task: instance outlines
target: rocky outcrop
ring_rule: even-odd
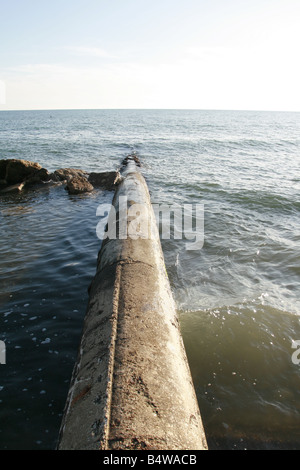
[[[33,185],[41,183],[65,184],[69,194],[80,194],[86,192],[91,192],[94,188],[100,188],[104,190],[115,190],[116,186],[121,182],[122,178],[118,171],[110,171],[98,173],[94,172],[90,173],[80,169],[68,168],[62,168],[50,173],[38,163],[25,160],[9,159],[4,160],[0,160],[0,193],[4,193],[22,190],[24,186]]]
[[[0,160],[0,181],[1,181],[5,180],[6,172],[6,168],[8,160]]]
[[[94,187],[88,180],[88,175],[89,175],[86,171],[78,169],[68,168],[62,168],[55,171],[50,176],[51,180],[57,182],[62,182],[66,183],[66,188],[70,194],[79,194],[93,191]]]
[[[63,168],[61,169],[56,170],[50,175],[50,179],[57,182],[68,181],[73,178],[78,176],[81,177],[85,175],[88,176],[88,174],[86,171],[78,169],[67,168]]]
[[[7,159],[5,160],[0,160],[0,190],[8,190],[12,186],[18,187],[18,186],[22,189],[24,185],[35,184],[40,183],[48,180],[49,174],[47,170],[37,163],[25,160],[11,159]]]
[[[0,169],[0,179],[5,180],[8,185],[13,185],[24,182],[47,180],[48,176],[48,171],[41,166],[37,163],[25,160],[9,159],[7,160],[1,160]]]
[[[90,174],[88,178],[89,181],[94,187],[109,190],[114,190],[117,184],[120,182],[121,178],[120,173],[117,171],[107,171],[109,172],[95,173],[96,172],[90,173]]]
[[[68,190],[69,194],[80,194],[93,191],[94,188],[92,184],[88,181],[86,177],[84,176],[77,175],[69,179],[67,183],[66,189]]]
[[[38,170],[27,178],[26,177],[25,184],[27,185],[32,184],[36,184],[46,182],[50,181],[49,180],[49,171],[44,168],[40,168],[42,169]]]
[[[0,181],[0,192],[8,186],[6,180],[2,179]]]

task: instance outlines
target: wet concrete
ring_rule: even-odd
[[[184,347],[180,332],[176,309],[165,267],[163,255],[147,185],[137,167],[137,163],[132,159],[127,162],[122,181],[117,190],[113,202],[118,218],[122,209],[118,203],[126,196],[128,200],[127,210],[136,203],[143,204],[143,226],[147,236],[135,239],[106,239],[103,243],[99,254],[97,272],[90,288],[90,297],[84,324],[77,362],[75,366],[67,400],[60,433],[58,449],[88,449],[109,450],[134,449],[195,450],[207,448],[205,435]],[[130,217],[127,222],[127,229],[130,224]]]

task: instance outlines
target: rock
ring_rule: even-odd
[[[12,190],[18,190],[18,185],[22,184],[21,191],[25,184],[33,184],[40,183],[49,179],[49,174],[47,170],[43,168],[37,163],[25,160],[11,159],[7,159],[5,160],[0,160],[0,190],[6,189],[8,190],[4,192],[14,191]]]
[[[90,174],[84,170],[69,168],[63,168],[56,170],[51,174],[39,164],[31,161],[14,159],[7,159],[5,160],[0,160],[0,192],[20,191],[25,185],[31,185],[46,182],[51,182],[58,184],[67,183],[66,189],[72,194],[78,194],[92,191],[95,187],[107,190],[114,190],[118,184],[123,180],[118,171],[110,171],[99,173],[94,172]]]
[[[6,170],[7,162],[10,160],[0,160],[0,180],[5,180],[6,174]]]
[[[123,162],[122,160],[122,165],[125,166],[126,166],[129,160],[133,160],[139,168],[140,166],[141,168],[141,163],[139,159],[135,153],[134,151],[133,153],[124,158]]]
[[[4,189],[8,186],[6,180],[2,179],[0,179],[0,190]]]
[[[44,168],[42,168],[36,172],[32,175],[27,178],[26,179],[26,184],[36,184],[49,181],[49,171]]]
[[[116,185],[120,182],[121,178],[120,173],[117,171],[107,171],[109,172],[95,173],[90,173],[89,177],[88,178],[89,181],[94,187],[101,188],[108,190],[114,190]]]
[[[55,181],[69,181],[71,178],[76,177],[81,177],[88,174],[86,171],[78,169],[66,168],[62,169],[59,169],[55,171],[50,176],[49,174],[49,178]]]
[[[88,181],[86,177],[78,175],[79,176],[73,176],[75,177],[69,179],[66,189],[69,191],[69,194],[79,194],[93,191],[94,188],[92,184]]]
[[[39,164],[34,162],[23,160],[9,159],[6,164],[6,168],[5,179],[9,185],[14,185],[22,182],[31,177],[35,176],[43,168]]]

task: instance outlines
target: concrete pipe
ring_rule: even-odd
[[[206,439],[179,326],[176,310],[166,270],[157,227],[147,185],[133,158],[127,158],[122,180],[116,191],[109,219],[110,235],[117,231],[119,236],[105,239],[102,244],[98,259],[97,271],[90,288],[89,299],[77,361],[73,373],[60,432],[58,449],[131,450],[135,449],[182,450],[207,450]],[[139,208],[140,236],[134,237],[132,228],[134,219],[133,214]]]

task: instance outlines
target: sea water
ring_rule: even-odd
[[[153,204],[204,204],[204,244],[202,250],[187,250],[185,239],[162,239],[165,261],[180,320],[182,332],[209,447],[213,449],[300,449],[300,370],[295,341],[300,340],[300,165],[300,113],[220,111],[154,110],[72,110],[66,111],[13,111],[0,113],[0,159],[19,158],[38,162],[50,171],[68,167],[100,172],[117,169],[124,157],[135,151],[140,159]],[[88,287],[96,271],[97,256],[101,243],[96,234],[98,205],[112,201],[112,192],[99,190],[79,196],[70,196],[62,186],[54,187],[47,184],[18,193],[2,195],[0,199],[0,339],[6,346],[6,363],[0,365],[0,449],[55,449],[71,375],[76,358],[88,297]]]

